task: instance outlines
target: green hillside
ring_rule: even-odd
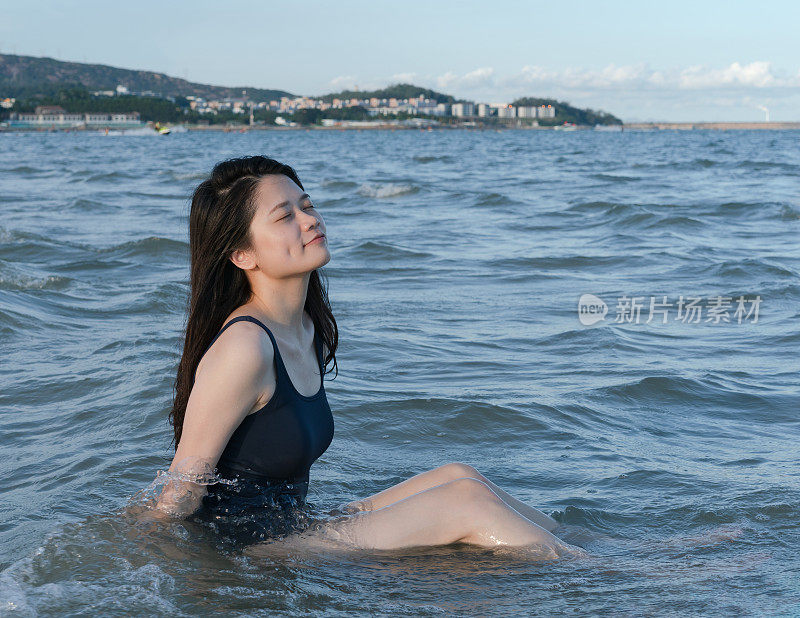
[[[18,100],[12,110],[0,110],[0,119],[12,111],[23,112],[34,110],[37,105],[60,105],[70,112],[102,111],[107,112],[139,111],[143,120],[223,123],[228,122],[240,123],[246,120],[242,115],[229,112],[201,115],[190,110],[187,95],[213,100],[242,97],[242,91],[246,89],[246,98],[257,103],[297,96],[286,91],[245,87],[226,87],[195,83],[158,73],[117,68],[105,65],[77,63],[27,56],[0,54],[0,98],[12,97]],[[622,125],[620,119],[606,112],[574,107],[565,102],[547,98],[525,97],[511,102],[515,106],[530,106],[551,105],[556,108],[556,118],[538,120],[540,125],[560,125],[566,122],[582,125]],[[406,83],[398,83],[378,90],[358,91],[347,90],[314,97],[329,103],[335,98],[347,100],[353,98],[408,99],[423,96],[441,103],[451,104],[462,100],[440,92]],[[294,120],[302,124],[319,123],[322,118],[365,119],[370,115],[359,106],[338,110],[301,109],[296,112]],[[93,97],[90,91],[115,90],[121,83],[133,93],[155,92],[159,97],[129,95],[110,97]],[[276,112],[268,110],[256,110],[254,120],[274,123]],[[398,118],[411,117],[409,113],[401,113]],[[484,123],[498,120],[484,119]]]
[[[410,84],[394,84],[382,89],[370,91],[355,91],[347,90],[323,95],[315,97],[329,103],[335,98],[344,99],[348,99],[355,98],[359,99],[380,98],[378,99],[387,98],[408,99],[418,97],[423,94],[426,98],[435,100],[439,103],[452,103],[456,101],[454,97],[433,90]]]
[[[525,97],[511,102],[515,106],[533,106],[552,105],[556,110],[556,117],[551,119],[538,119],[539,124],[544,126],[551,125],[560,125],[566,122],[581,125],[623,125],[622,120],[606,112],[589,109],[583,109],[574,107],[565,102],[547,98]]]
[[[247,90],[247,98],[258,102],[297,96],[285,91],[245,87],[226,87],[195,83],[155,72],[124,69],[103,65],[60,61],[50,58],[0,54],[0,95],[15,98],[32,98],[37,95],[52,96],[66,86],[82,86],[89,90],[114,90],[120,83],[133,92],[153,91],[165,97],[174,97],[192,95],[209,99],[238,98],[242,96],[242,90]]]

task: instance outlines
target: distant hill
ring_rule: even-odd
[[[543,125],[554,125],[566,122],[582,125],[594,125],[603,124],[607,125],[622,124],[620,119],[606,112],[577,108],[572,106],[565,102],[547,98],[525,97],[513,101],[513,106],[531,106],[552,105],[557,111],[556,117],[552,119],[539,119],[539,123]],[[391,85],[386,88],[370,91],[359,91],[347,90],[314,97],[330,103],[334,98],[345,99],[368,99],[373,97],[381,99],[388,98],[406,99],[413,98],[423,95],[427,98],[435,100],[439,103],[447,103],[451,104],[467,100],[457,99],[453,96],[437,92],[433,90],[405,83]]]
[[[30,111],[38,104],[67,104],[71,111],[112,111],[128,111],[135,109],[143,113],[143,118],[173,121],[186,117],[188,104],[184,97],[192,95],[209,99],[240,98],[244,89],[248,99],[258,102],[298,96],[286,91],[248,87],[226,87],[195,83],[160,73],[117,68],[106,65],[77,63],[45,58],[5,54],[0,54],[0,97],[12,97],[18,99],[17,110]],[[541,125],[558,125],[568,122],[581,125],[622,124],[620,119],[606,112],[577,108],[556,99],[525,97],[513,101],[513,106],[529,106],[552,105],[556,108],[556,118],[538,120]],[[422,96],[439,102],[451,104],[465,100],[405,82],[372,91],[359,91],[347,90],[312,97],[330,103],[334,98],[345,99],[393,98],[406,99]],[[132,93],[151,92],[176,99],[176,105],[133,97],[115,97],[113,101],[92,101],[87,91],[113,90],[120,84],[126,86]],[[328,117],[336,117],[337,110],[328,112]]]
[[[50,96],[66,86],[83,86],[90,90],[114,90],[120,83],[133,92],[153,91],[162,95],[174,97],[190,95],[213,99],[238,98],[242,96],[242,90],[247,90],[247,98],[256,101],[264,101],[297,96],[286,91],[246,87],[226,87],[195,83],[156,72],[123,69],[105,65],[61,61],[50,58],[0,54],[0,95],[18,98],[32,97],[38,95]]]
[[[437,92],[433,90],[410,84],[402,83],[391,85],[385,88],[371,91],[357,91],[347,90],[313,97],[329,103],[335,98],[344,99],[367,99],[375,97],[380,99],[387,98],[408,99],[417,97],[423,95],[429,99],[435,100],[439,103],[452,103],[457,101],[453,96]]]
[[[580,125],[623,125],[622,120],[606,112],[589,109],[583,109],[574,107],[565,102],[547,98],[524,97],[514,100],[511,105],[518,106],[531,106],[538,107],[544,105],[552,105],[556,110],[556,117],[553,119],[539,119],[539,124],[561,124],[564,122],[568,122]]]

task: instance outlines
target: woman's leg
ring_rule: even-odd
[[[515,498],[487,479],[473,467],[462,463],[449,463],[419,474],[364,499],[349,503],[345,508],[345,512],[352,513],[367,510],[376,510],[424,490],[461,478],[472,478],[482,481],[491,488],[494,493],[508,505],[524,517],[549,531],[554,530],[558,525],[556,521],[546,514]]]
[[[444,545],[456,542],[462,542],[487,547],[500,545],[519,546],[536,546],[539,557],[554,558],[575,548],[555,537],[552,533],[531,521],[509,506],[485,482],[469,477],[449,481],[421,491],[382,507],[358,512],[351,516],[328,523],[324,530],[325,536],[357,547],[373,549],[393,549],[417,546]]]

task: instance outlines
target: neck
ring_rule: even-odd
[[[306,273],[301,276],[276,280],[260,277],[251,279],[250,283],[252,292],[249,302],[253,304],[271,324],[277,325],[286,336],[301,339],[304,332],[304,310],[310,277],[310,273]]]

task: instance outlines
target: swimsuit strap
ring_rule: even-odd
[[[275,338],[269,328],[256,318],[249,316],[239,316],[234,318],[223,327],[223,330],[229,325],[236,321],[246,320],[257,324],[263,328],[268,334],[279,357],[280,355]],[[321,370],[322,367],[322,349],[321,340],[315,327],[314,340],[314,344],[318,362]]]
[[[274,336],[269,328],[256,318],[247,315],[239,316],[232,319],[223,326],[207,347],[203,354],[207,352],[220,335],[230,326],[235,323],[241,321],[249,321],[258,325],[264,329],[270,338],[274,348],[276,359],[286,374],[287,379],[291,386],[291,380],[290,380],[281,356]],[[314,343],[321,374],[323,367],[322,350],[321,339],[318,334],[315,327]]]

